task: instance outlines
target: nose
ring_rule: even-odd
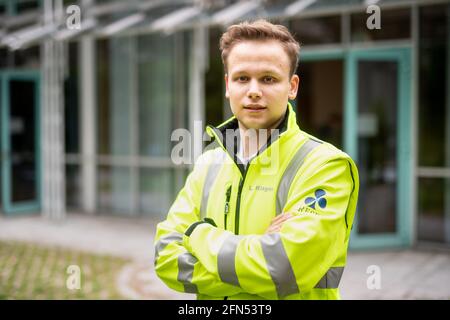
[[[252,99],[256,99],[261,97],[262,95],[262,93],[257,81],[258,80],[252,80],[251,82],[250,80],[249,88],[247,94],[248,98]]]

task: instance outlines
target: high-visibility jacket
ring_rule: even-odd
[[[330,144],[322,141],[300,130],[296,122],[296,116],[290,103],[279,136],[269,141],[245,167],[235,162],[236,157],[227,147],[227,129],[237,129],[237,120],[233,117],[216,128],[207,127],[208,134],[216,139],[217,146],[201,154],[170,210],[166,220],[158,224],[155,240],[155,269],[158,276],[172,289],[183,292],[196,293],[198,299],[340,299],[338,286],[345,265],[348,245],[356,208],[359,186],[359,180],[356,166],[350,157]],[[275,216],[289,211],[293,216],[283,224],[279,232],[264,234]]]

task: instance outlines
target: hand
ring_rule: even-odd
[[[271,224],[268,228],[265,233],[267,234],[279,232],[284,222],[293,217],[295,217],[290,213],[282,213],[274,218],[271,223]]]

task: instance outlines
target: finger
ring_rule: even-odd
[[[285,220],[280,220],[271,224],[270,227],[277,228],[275,227],[280,227],[289,219],[283,219]]]
[[[273,220],[271,224],[267,229],[266,233],[271,233],[280,231],[282,224],[291,218],[295,216],[290,213],[286,213],[278,216]]]
[[[272,227],[270,228],[266,231],[266,234],[274,233],[279,231],[279,228]]]
[[[273,232],[273,228],[271,227],[269,227],[265,232],[265,234],[268,234]]]
[[[276,226],[280,226],[285,223],[285,222],[289,220],[289,218],[287,218],[285,219],[276,221],[276,222],[271,223],[270,227],[271,226],[276,227]]]
[[[287,218],[283,220],[280,220],[271,224],[270,227],[275,228],[281,228],[282,225],[291,218],[293,218],[291,217],[289,218]]]
[[[278,218],[282,219],[283,218],[290,217],[293,215],[289,212],[283,212],[283,213],[278,215]]]
[[[281,228],[281,225],[277,226],[276,226],[268,228],[269,229],[265,232],[268,233],[273,233],[280,232]]]
[[[285,216],[281,219],[276,220],[278,221],[274,221],[270,224],[272,225],[276,225],[281,224],[292,218],[292,216]]]
[[[270,225],[267,229],[269,232],[269,230],[272,231],[281,227],[281,224],[274,224]]]
[[[284,220],[290,218],[292,215],[289,213],[285,213],[278,215],[278,216],[273,219],[272,218],[272,223],[276,222],[280,220]]]

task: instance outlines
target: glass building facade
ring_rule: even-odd
[[[319,138],[330,142],[352,155],[360,170],[361,186],[357,220],[352,235],[354,248],[413,246],[419,244],[450,245],[450,1],[380,1],[381,29],[369,29],[366,23],[369,16],[362,1],[319,1],[304,10],[292,15],[282,14],[284,9],[296,1],[268,1],[267,18],[288,26],[302,46],[297,73],[301,78],[298,96],[294,103],[300,127]],[[192,166],[172,163],[171,155],[175,142],[170,139],[173,131],[179,128],[192,129],[194,120],[201,120],[203,125],[210,124],[217,125],[231,115],[228,103],[224,97],[224,72],[218,47],[224,26],[212,22],[199,30],[194,23],[170,32],[140,29],[119,35],[93,36],[95,67],[92,73],[95,86],[94,108],[88,114],[94,121],[94,130],[88,134],[83,128],[83,112],[82,40],[75,38],[67,42],[66,51],[67,70],[64,83],[65,204],[68,212],[92,212],[96,214],[150,217],[156,221],[163,220]],[[26,154],[39,147],[26,139],[26,129],[35,130],[23,120],[35,117],[12,107],[22,90],[32,90],[26,79],[14,76],[14,72],[39,72],[42,55],[37,44],[26,49],[13,51],[0,46],[0,67],[2,98],[2,122],[11,124],[16,133],[1,131],[3,142],[11,138],[10,150],[17,153],[12,178],[6,172],[12,166],[2,158],[1,211],[6,215],[14,202],[38,196],[40,192],[25,187],[27,179],[33,176]],[[90,138],[95,142],[95,156],[89,159],[83,152],[83,143]],[[95,192],[94,210],[88,209],[83,191],[87,186]],[[94,165],[95,178],[86,181],[83,169],[88,162]],[[161,9],[156,16],[168,13]],[[231,6],[239,1],[228,1]]]

